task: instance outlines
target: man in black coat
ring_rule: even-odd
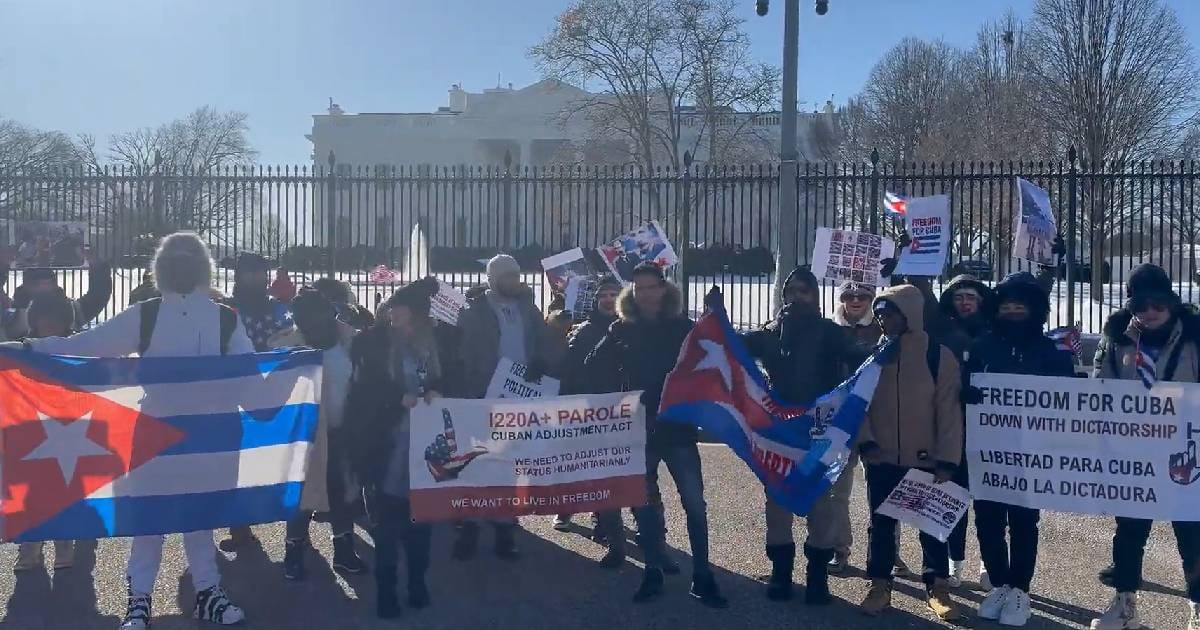
[[[648,505],[634,509],[638,530],[638,539],[645,556],[646,567],[642,583],[633,598],[638,604],[661,596],[664,579],[664,568],[668,563],[662,502],[658,481],[659,463],[665,463],[675,482],[685,513],[693,560],[692,595],[710,607],[726,607],[728,603],[718,590],[709,561],[708,528],[700,455],[697,446],[698,432],[697,427],[674,423],[657,423],[657,416],[665,378],[674,367],[682,346],[694,323],[683,314],[680,290],[666,279],[661,269],[652,264],[642,264],[635,269],[631,286],[622,291],[617,307],[618,319],[584,362],[586,369],[619,378],[620,391],[641,391],[647,429],[647,469]]]

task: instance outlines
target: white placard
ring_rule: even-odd
[[[566,291],[571,278],[590,276],[593,272],[585,257],[581,248],[574,248],[543,259],[542,264],[546,276],[553,290],[560,293]]]
[[[820,227],[817,231],[812,264],[812,272],[817,278],[841,282],[848,280],[879,286],[885,286],[888,280],[880,275],[880,260],[892,257],[894,249],[894,240],[876,235],[852,231]]]
[[[949,251],[951,215],[949,197],[945,195],[911,198],[906,203],[905,225],[911,241],[910,245],[899,253],[895,274],[912,276],[935,277],[942,274]]]
[[[431,297],[430,308],[430,316],[438,320],[451,325],[457,325],[459,314],[467,305],[466,297],[459,291],[447,282],[439,280],[439,291]]]
[[[876,512],[913,526],[945,543],[954,528],[964,516],[970,503],[970,495],[967,490],[951,482],[936,484],[932,474],[916,469],[911,469]]]
[[[613,274],[624,282],[632,282],[632,271],[640,264],[649,262],[665,269],[677,264],[679,260],[668,239],[665,231],[657,221],[650,221],[602,246],[598,251]]]
[[[1013,254],[1017,257],[1040,265],[1055,266],[1058,262],[1052,250],[1057,231],[1056,220],[1051,208],[1048,192],[1024,179],[1015,178],[1019,204],[1015,219]]]
[[[1160,382],[1148,390],[1140,380],[1084,379],[983,373],[972,375],[972,384],[982,390],[983,403],[967,406],[967,454],[972,494],[979,499],[1048,510],[1172,521],[1200,521],[1200,511],[1196,440],[1200,427],[1200,384]]]
[[[486,391],[485,399],[522,398],[536,398],[553,397],[559,394],[561,384],[559,380],[544,375],[537,381],[531,382],[525,381],[526,366],[501,356],[498,362],[496,369]]]

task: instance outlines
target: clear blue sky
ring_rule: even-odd
[[[539,79],[525,52],[546,33],[569,0],[0,0],[0,114],[40,128],[92,133],[103,139],[112,133],[166,122],[204,104],[248,112],[252,139],[264,163],[306,163],[311,149],[303,135],[311,129],[311,114],[323,112],[330,95],[348,111],[431,111],[445,103],[448,86],[457,81],[473,92],[510,81],[519,87]],[[859,90],[878,56],[905,36],[940,38],[957,45],[970,44],[979,25],[1011,8],[1026,17],[1034,0],[832,0],[829,15],[816,17],[810,0],[801,0],[800,100],[821,103],[832,94],[838,103]],[[769,16],[756,17],[753,0],[739,0],[757,57],[778,65],[781,53],[783,0],[772,0]],[[1200,50],[1200,0],[1169,0],[1188,30],[1194,47]]]

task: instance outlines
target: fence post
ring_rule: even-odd
[[[165,206],[163,196],[162,156],[159,151],[155,149],[153,170],[150,179],[153,220],[152,233],[156,240],[164,235],[166,222],[165,217]]]
[[[690,313],[689,306],[689,278],[686,265],[687,251],[690,240],[690,227],[691,205],[690,193],[692,182],[691,166],[693,161],[690,151],[684,153],[684,170],[682,178],[682,202],[678,249],[677,255],[679,259],[680,269],[680,283],[682,292],[683,310],[685,314]]]
[[[333,277],[336,267],[335,263],[336,239],[336,226],[339,216],[338,207],[338,182],[336,172],[336,158],[334,153],[331,149],[326,160],[329,168],[326,179],[326,203],[327,209],[325,216],[327,221],[326,230],[327,252],[326,270],[329,276]]]
[[[1068,175],[1068,201],[1066,250],[1065,281],[1067,285],[1067,325],[1075,326],[1075,276],[1073,268],[1075,264],[1076,238],[1077,228],[1077,156],[1075,148],[1072,144],[1068,151],[1069,170]]]
[[[869,219],[870,233],[875,234],[879,233],[878,216],[879,182],[879,174],[878,165],[880,157],[878,150],[875,147],[870,154],[871,167],[872,167],[870,183],[870,197],[867,204],[867,211],[869,214]]]
[[[509,253],[511,244],[511,236],[513,232],[512,217],[513,202],[512,195],[512,187],[513,179],[511,167],[512,163],[511,151],[506,150],[504,161],[504,171],[502,176],[501,227],[501,250]]]

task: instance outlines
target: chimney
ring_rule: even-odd
[[[448,109],[450,112],[459,113],[465,112],[467,105],[467,94],[458,83],[452,85],[449,91],[449,105]]]

